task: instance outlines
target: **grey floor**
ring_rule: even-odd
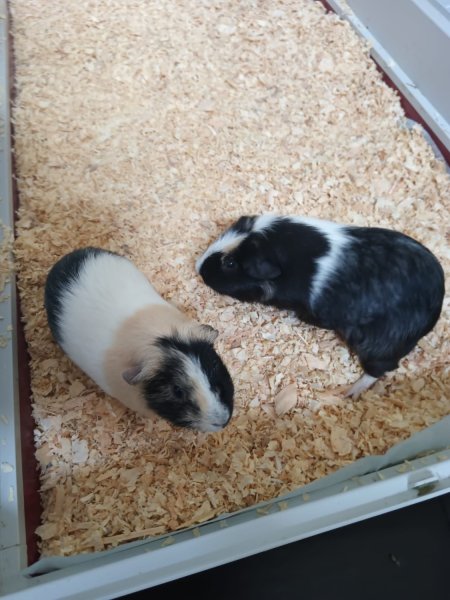
[[[450,494],[416,505],[305,540],[158,587],[126,597],[136,599],[163,600],[179,598],[222,600],[282,600],[300,599],[317,600],[450,600]]]

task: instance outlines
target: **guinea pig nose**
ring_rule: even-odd
[[[229,416],[223,419],[219,422],[213,422],[212,425],[214,427],[222,428],[226,426],[230,420],[231,419],[231,415],[229,415]]]

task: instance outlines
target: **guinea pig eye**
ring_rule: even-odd
[[[233,271],[237,269],[238,265],[237,261],[231,256],[225,256],[222,261],[222,264],[224,269],[229,271]]]
[[[183,400],[185,396],[184,390],[180,387],[178,385],[174,385],[173,388],[173,393],[175,397],[179,400]]]

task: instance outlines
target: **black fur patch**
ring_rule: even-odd
[[[45,296],[44,300],[49,326],[53,336],[58,343],[62,341],[60,336],[59,325],[59,318],[62,310],[61,301],[62,294],[72,282],[78,278],[81,267],[89,258],[104,253],[115,254],[102,249],[91,247],[86,248],[78,249],[64,256],[56,262],[48,274],[45,287]]]
[[[198,360],[210,384],[211,390],[216,393],[224,406],[228,408],[231,417],[233,406],[234,387],[229,372],[211,344],[203,341],[185,341],[176,336],[160,337],[156,343],[164,351],[165,359],[155,375],[143,384],[144,395],[148,406],[162,417],[179,426],[191,428],[200,417],[200,413],[193,397],[193,389],[180,362],[179,352],[187,356]]]

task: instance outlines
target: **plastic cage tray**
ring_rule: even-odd
[[[0,328],[5,343],[0,346],[0,593],[12,598],[34,598],[37,593],[44,598],[111,598],[152,586],[354,522],[450,492],[450,416],[392,449],[384,456],[363,459],[288,496],[232,514],[181,532],[121,546],[114,550],[71,558],[37,559],[34,529],[39,521],[38,481],[33,453],[33,436],[30,412],[26,349],[17,313],[15,282],[12,276],[2,293]],[[427,125],[429,142],[448,159],[449,124],[436,105],[416,86],[412,86],[409,77],[395,62],[389,52],[389,33],[383,29],[382,4],[353,0],[344,7],[340,1],[325,2],[343,16],[372,44],[372,54],[403,95],[403,104],[408,116]],[[0,0],[0,243],[6,245],[13,229],[14,211],[9,118],[9,81],[10,75],[7,8],[5,0]],[[412,15],[411,20],[420,17],[427,28],[434,24],[448,69],[450,62],[450,25],[448,9],[443,2],[424,2],[423,13]],[[377,37],[366,28],[369,21],[373,32],[378,31]],[[407,3],[415,11],[417,3]],[[350,13],[348,5],[356,11]]]

